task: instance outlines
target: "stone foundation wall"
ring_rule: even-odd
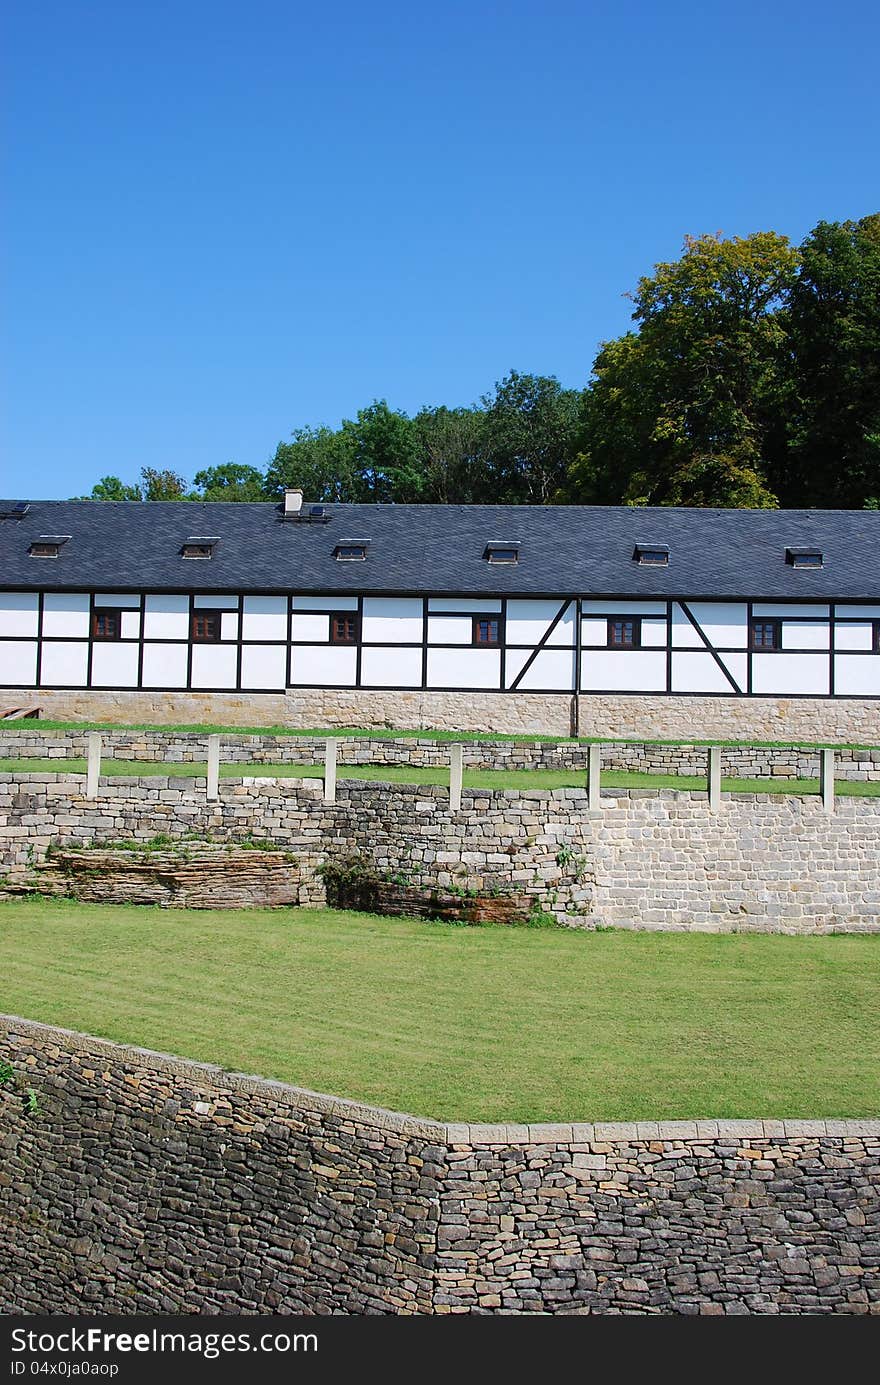
[[[128,692],[122,691],[29,689],[5,691],[0,698],[0,708],[39,705],[46,719],[118,722],[122,724],[201,724],[245,726],[338,727],[410,729],[426,728],[511,734],[690,740],[695,737],[718,740],[801,741],[876,744],[880,734],[880,700],[768,697],[675,696],[631,694],[589,695],[511,693],[336,690],[291,690],[285,693]]]
[[[405,1116],[9,1017],[0,1017],[0,1056],[16,1074],[0,1091],[0,1311],[6,1314],[303,1313],[438,1313],[866,1314],[880,1312],[880,1121],[703,1121],[656,1124],[451,1125]],[[35,1091],[37,1112],[27,1112],[22,1087]]]
[[[561,743],[488,740],[462,743],[465,768],[484,770],[575,770],[586,777],[588,746],[571,740]],[[206,763],[207,734],[154,731],[113,730],[102,733],[105,774],[113,774],[112,759],[162,763]],[[449,743],[411,737],[392,738],[340,737],[337,745],[338,765],[406,765],[422,768],[449,768]],[[602,750],[602,767],[615,771],[700,776],[707,773],[707,750],[700,745],[606,742]],[[255,767],[264,764],[315,766],[323,762],[326,740],[316,735],[224,735],[221,744],[222,762]],[[722,772],[725,777],[817,779],[819,775],[819,752],[797,747],[722,747]],[[88,731],[42,732],[35,728],[6,728],[0,722],[0,758],[85,759],[88,748]],[[848,780],[880,780],[880,749],[839,747],[835,763],[835,777]]]
[[[511,791],[464,790],[461,812],[450,812],[447,791],[441,787],[341,782],[336,803],[324,803],[318,780],[222,780],[218,801],[207,801],[204,781],[159,777],[103,781],[97,800],[86,799],[84,775],[0,775],[0,868],[17,887],[30,882],[32,866],[44,858],[48,847],[193,834],[220,841],[265,838],[295,855],[301,902],[321,903],[325,897],[319,865],[357,851],[386,877],[417,888],[519,892],[568,925],[704,931],[880,932],[880,798],[838,798],[835,813],[825,813],[819,796],[727,795],[718,813],[709,813],[706,793],[617,789],[603,793],[600,810],[590,811],[586,792],[578,789]]]

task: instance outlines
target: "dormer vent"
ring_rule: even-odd
[[[71,536],[41,536],[30,543],[29,550],[29,556],[40,558],[58,558],[62,547],[69,541]]]
[[[366,539],[345,539],[338,542],[333,551],[334,558],[338,561],[366,561],[370,541]]]
[[[823,554],[820,550],[799,547],[797,548],[786,548],[785,553],[786,563],[795,568],[819,569],[824,566]]]
[[[215,548],[219,542],[219,537],[190,536],[184,542],[180,551],[181,556],[186,559],[201,560],[208,560],[213,557]]]
[[[519,560],[521,545],[521,541],[492,541],[486,544],[483,556],[490,564],[516,564]]]
[[[670,551],[668,546],[660,544],[646,544],[636,543],[633,553],[633,560],[641,565],[654,566],[665,566],[669,565]]]

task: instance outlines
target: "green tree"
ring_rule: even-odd
[[[768,231],[744,238],[688,237],[680,260],[656,265],[654,274],[641,279],[633,299],[637,331],[603,346],[595,362],[592,388],[584,408],[579,454],[568,476],[568,496],[605,504],[613,498],[629,503],[700,504],[709,493],[717,504],[749,503],[763,508],[777,503],[765,475],[764,436],[766,418],[780,389],[780,356],[785,330],[780,310],[794,281],[799,255],[785,237]]]
[[[183,477],[169,469],[159,470],[145,466],[141,471],[142,485],[142,498],[147,501],[183,501],[192,498],[187,489],[187,482]]]
[[[128,485],[124,483],[117,476],[109,475],[100,479],[93,487],[89,496],[76,498],[100,501],[140,501],[142,497],[141,490],[138,485]]]
[[[582,392],[564,388],[555,377],[522,374],[513,370],[496,386],[494,395],[483,398],[483,455],[487,497],[498,503],[546,504],[553,500],[565,483],[569,466],[574,459],[582,404]]]
[[[412,419],[402,412],[390,409],[385,400],[376,400],[368,408],[359,410],[355,420],[343,420],[342,433],[351,440],[358,499],[376,503],[412,503],[420,499],[423,489],[424,477],[418,431]]]
[[[354,440],[348,435],[323,426],[317,429],[306,427],[295,431],[290,442],[279,442],[274,456],[267,469],[262,489],[266,498],[278,499],[286,488],[300,488],[307,501],[345,503],[358,499],[355,471]]]
[[[196,489],[195,498],[206,501],[247,502],[260,501],[265,498],[263,493],[264,477],[258,469],[249,465],[230,462],[218,466],[207,468],[196,473],[193,484]]]
[[[487,482],[483,456],[485,423],[483,411],[478,408],[437,406],[420,410],[413,420],[421,454],[422,486],[421,500],[427,503],[477,503],[492,499]]]
[[[801,269],[789,296],[787,323],[788,335],[789,387],[782,413],[784,445],[776,454],[777,482],[786,505],[860,508],[880,494],[880,213],[856,221],[820,222],[801,245]]]

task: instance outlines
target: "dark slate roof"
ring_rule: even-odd
[[[288,522],[274,504],[34,501],[23,518],[0,518],[0,587],[234,591],[508,594],[596,594],[651,597],[680,596],[880,601],[880,512],[699,510],[682,508],[329,505],[329,523]],[[179,552],[186,538],[200,534],[219,535],[213,558],[203,561],[182,559]],[[489,542],[520,542],[520,559],[517,565],[490,565],[483,556]],[[785,548],[818,548],[824,553],[823,569],[795,569],[785,561]],[[28,544],[44,535],[70,535],[56,559],[30,558]],[[339,562],[333,558],[334,545],[346,539],[370,540],[366,562]],[[669,546],[669,566],[640,566],[632,560],[634,546]],[[0,502],[1,516],[16,502]]]

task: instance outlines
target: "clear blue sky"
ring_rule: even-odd
[[[821,6],[816,0],[741,0],[728,3],[445,0],[432,6],[407,0],[305,4],[292,0],[112,0],[47,0],[7,7],[4,84],[1,492],[33,497],[79,494],[108,471],[133,481],[144,464],[192,473],[229,459],[262,466],[296,425],[337,422],[378,396],[412,412],[424,403],[470,404],[512,367],[584,383],[598,343],[628,326],[627,290],[658,260],[677,257],[685,233],[778,230],[799,241],[818,220],[854,218],[880,209],[877,73],[880,66],[880,10],[873,0]]]

